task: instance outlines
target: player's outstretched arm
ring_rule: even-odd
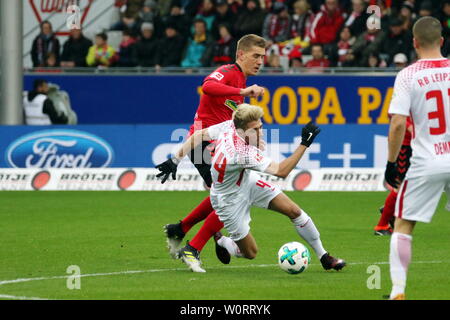
[[[171,158],[160,164],[155,167],[161,172],[156,175],[157,179],[158,178],[162,177],[161,183],[165,183],[171,174],[173,180],[176,180],[177,167],[181,160],[194,149],[203,141],[207,141],[211,140],[207,129],[197,131],[186,140],[178,151],[176,152],[175,157]]]
[[[319,127],[312,122],[309,122],[306,126],[302,128],[302,141],[300,145],[296,149],[292,155],[279,163],[273,161],[266,170],[265,172],[282,178],[286,178],[290,173],[297,165],[300,160],[308,147],[312,144],[315,138],[321,131]]]

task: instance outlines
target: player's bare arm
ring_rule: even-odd
[[[176,152],[175,157],[176,161],[180,162],[183,158],[193,150],[204,141],[210,141],[211,137],[209,135],[207,127],[206,129],[198,130],[187,139],[183,144],[180,149]]]
[[[293,154],[281,162],[280,163],[274,162],[271,163],[265,172],[282,178],[286,178],[294,168],[295,168],[307,149],[313,142],[316,136],[320,133],[320,128],[310,121],[302,130],[302,141],[300,145],[296,149]]]
[[[386,167],[385,176],[386,182],[394,188],[396,188],[399,186],[400,182],[398,178],[398,172],[396,166],[396,160],[400,151],[403,139],[406,129],[406,122],[407,116],[402,115],[398,114],[392,114],[389,132],[388,145],[388,159]]]
[[[176,153],[174,157],[169,159],[158,165],[155,167],[161,172],[156,175],[157,178],[162,178],[161,182],[162,184],[166,182],[170,175],[172,175],[172,179],[176,181],[176,174],[178,165],[185,156],[194,149],[200,144],[204,141],[209,141],[211,139],[208,133],[208,129],[201,129],[203,130],[198,130],[187,139]]]
[[[391,120],[389,134],[389,145],[388,162],[395,162],[398,156],[402,143],[405,133],[407,116],[402,115],[398,114],[393,114]]]

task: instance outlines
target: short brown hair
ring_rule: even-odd
[[[248,123],[255,121],[257,121],[261,118],[263,117],[264,113],[262,107],[246,104],[240,104],[237,109],[233,114],[233,121],[236,128],[237,129],[241,129],[246,130],[247,128]]]
[[[413,33],[414,37],[421,47],[428,48],[440,46],[440,40],[442,36],[442,28],[441,24],[439,20],[435,18],[430,16],[420,18],[414,25],[413,28]]]
[[[250,50],[253,46],[255,46],[266,49],[266,40],[263,38],[257,35],[253,34],[249,34],[240,38],[240,39],[237,44],[237,50],[241,50],[246,51]]]

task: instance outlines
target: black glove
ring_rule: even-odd
[[[397,188],[399,184],[398,177],[397,165],[396,162],[389,162],[388,160],[386,167],[385,174],[385,178],[386,182],[394,188]]]
[[[177,180],[176,179],[177,166],[179,162],[177,159],[169,159],[164,162],[156,166],[156,168],[160,170],[160,173],[155,176],[158,178],[163,177],[161,183],[164,184],[169,177],[171,173],[172,175],[173,180]]]
[[[309,147],[313,142],[315,138],[320,132],[320,128],[311,121],[307,125],[302,128],[302,139],[301,144],[307,147]]]

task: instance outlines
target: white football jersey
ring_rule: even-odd
[[[250,175],[256,175],[256,171],[264,172],[273,160],[262,155],[260,150],[252,145],[248,145],[236,132],[233,121],[229,120],[208,128],[208,133],[212,140],[216,140],[216,145],[211,165],[211,172],[213,183],[211,189],[211,194],[230,194],[236,192],[240,192],[245,189],[249,182]]]
[[[413,123],[413,129],[411,145],[412,149],[411,165],[406,177],[413,177],[446,172],[450,172],[450,61],[444,58],[439,59],[423,59],[400,71],[395,80],[393,96],[388,113],[410,116]]]

